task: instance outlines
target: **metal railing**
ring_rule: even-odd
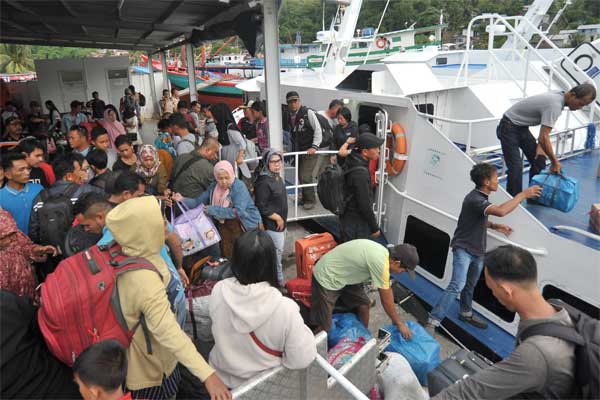
[[[557,230],[568,231],[576,233],[584,236],[593,240],[598,241],[600,242],[600,236],[576,227],[563,225],[557,225],[552,227],[553,230]]]
[[[471,36],[473,25],[476,21],[490,19],[490,25],[489,23],[488,51],[492,60],[498,64],[511,79],[521,90],[525,98],[527,95],[527,84],[532,54],[548,68],[549,73],[546,76],[534,68],[531,69],[546,86],[549,91],[555,79],[559,80],[564,88],[568,88],[572,85],[561,73],[552,62],[543,57],[536,47],[531,44],[513,27],[509,21],[514,21],[515,25],[520,24],[527,24],[532,31],[539,36],[539,43],[543,42],[560,54],[563,54],[561,49],[552,42],[544,33],[531,23],[527,18],[520,16],[504,17],[495,13],[493,14],[485,14],[474,18],[469,22],[467,30],[467,39],[465,53],[455,81],[457,85],[462,73],[464,80],[464,84],[468,86],[469,78],[469,56],[471,49]],[[509,50],[513,61],[515,55],[524,62],[525,70],[523,76],[522,84],[519,83],[520,79],[517,79],[498,57],[493,53],[495,28],[497,25],[507,27],[505,28],[513,34],[513,48]],[[572,60],[566,56],[562,59],[569,64],[579,73],[583,76],[587,76],[583,70]],[[515,48],[517,40],[522,44],[527,52],[526,57],[524,56]],[[597,105],[594,102],[590,107],[590,115],[589,119],[593,120],[594,111]],[[492,71],[490,63],[488,63],[488,80],[490,79]],[[595,82],[592,79],[587,81],[597,89]]]
[[[352,398],[362,400],[369,400],[369,398],[364,394],[355,386],[343,375],[326,360],[321,356],[317,353],[315,360],[321,368],[325,370],[334,380],[352,396]]]
[[[395,193],[403,197],[408,200],[418,204],[428,209],[457,222],[459,218],[434,206],[409,195],[405,192],[401,191],[388,181],[387,184]],[[548,250],[544,248],[535,249],[537,248],[531,248],[505,238],[499,235],[493,233],[488,230],[487,235],[505,244],[513,245],[521,248],[526,250],[535,255],[542,256],[548,256]]]

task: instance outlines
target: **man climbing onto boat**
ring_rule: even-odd
[[[533,186],[500,205],[495,205],[488,201],[488,196],[498,189],[498,177],[496,167],[490,164],[482,163],[476,165],[471,169],[470,176],[476,187],[465,196],[457,225],[451,244],[453,251],[452,278],[449,284],[430,313],[427,328],[431,331],[438,327],[446,316],[457,295],[460,293],[460,310],[459,319],[481,329],[487,328],[487,323],[473,315],[472,310],[473,293],[483,268],[483,257],[486,249],[487,227],[509,236],[513,229],[506,225],[489,222],[488,215],[503,217],[511,212],[525,199],[539,196],[541,192],[541,187]]]
[[[553,149],[550,137],[551,132],[564,107],[568,106],[571,111],[579,110],[594,101],[597,93],[593,85],[585,83],[572,88],[569,92],[553,91],[526,98],[516,103],[505,112],[497,128],[497,135],[501,143],[502,150],[507,167],[507,190],[512,196],[516,196],[522,189],[522,180],[523,170],[522,159],[519,149],[521,149],[531,166],[529,174],[530,179],[545,168],[545,156],[539,156],[536,160],[536,149],[538,145],[551,161],[550,171],[554,173],[560,173],[561,165]],[[537,142],[528,127],[540,125],[540,131]]]

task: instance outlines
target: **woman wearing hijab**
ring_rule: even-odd
[[[211,112],[215,122],[218,133],[218,138],[219,142],[222,146],[221,153],[221,160],[227,160],[233,165],[237,166],[244,177],[250,178],[251,174],[248,166],[244,161],[244,156],[246,155],[248,143],[242,134],[238,129],[236,125],[232,114],[228,107],[225,103],[219,103],[211,106]]]
[[[38,295],[35,290],[37,285],[36,275],[31,262],[41,262],[45,261],[48,254],[56,256],[57,252],[56,248],[52,246],[42,246],[34,243],[22,232],[17,227],[15,221],[9,212],[0,208],[0,289],[13,292],[20,296],[27,296],[38,300]]]
[[[117,113],[111,108],[107,107],[104,112],[104,119],[100,120],[100,124],[105,128],[108,133],[110,141],[111,148],[115,148],[114,144],[115,140],[118,136],[126,134],[125,128],[122,124],[117,118]]]
[[[146,189],[149,193],[161,195],[165,194],[167,190],[168,179],[166,170],[160,161],[157,150],[153,145],[145,144],[139,148],[136,164],[136,173],[145,180]]]
[[[283,157],[282,153],[272,148],[266,150],[263,154],[258,177],[256,182],[254,191],[256,204],[262,217],[262,221],[267,233],[272,239],[276,249],[277,273],[278,280],[280,285],[284,287],[284,282],[282,266],[282,255],[284,247],[288,209],[287,194],[284,180],[281,176]]]
[[[206,214],[212,216],[215,221],[222,239],[220,243],[221,247],[221,253],[224,257],[231,258],[233,249],[233,243],[242,232],[253,229],[258,228],[261,222],[260,212],[254,203],[244,183],[236,178],[232,164],[228,161],[222,160],[215,165],[213,171],[215,180],[204,193],[194,199],[185,198],[178,193],[172,197],[177,201],[184,201],[187,207],[194,208],[201,204],[205,205]]]

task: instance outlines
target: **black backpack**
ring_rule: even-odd
[[[364,170],[368,172],[368,169],[362,166],[358,166],[343,170],[338,164],[329,164],[318,177],[317,190],[320,202],[325,208],[337,216],[343,215],[347,204],[352,195],[347,193],[345,182],[346,175],[357,170]]]
[[[321,143],[319,147],[322,148],[326,147],[332,144],[333,136],[333,130],[329,122],[328,118],[313,110],[319,122],[322,132],[322,139]]]
[[[539,335],[554,337],[573,343],[576,347],[575,352],[576,359],[575,374],[575,386],[581,389],[580,399],[600,399],[600,320],[595,319],[558,299],[552,299],[548,302],[556,307],[564,308],[568,313],[575,327],[571,327],[551,322],[537,324],[526,329],[519,335],[518,341],[521,342],[532,336]]]
[[[40,193],[40,198],[44,205],[37,211],[39,215],[40,233],[40,243],[52,245],[60,249],[61,253],[65,255],[65,240],[70,229],[73,223],[74,218],[72,209],[73,205],[71,199],[76,192],[80,189],[79,185],[73,183],[62,193],[51,194],[49,190],[45,190]]]

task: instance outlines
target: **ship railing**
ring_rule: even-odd
[[[532,54],[548,68],[548,75],[543,74],[535,68],[531,69],[546,86],[550,90],[555,79],[559,80],[563,88],[569,88],[572,84],[561,73],[556,67],[551,60],[546,59],[536,48],[516,30],[516,24],[527,24],[533,33],[539,35],[539,43],[543,42],[549,47],[561,54],[562,50],[557,46],[540,30],[526,18],[521,16],[504,17],[495,13],[478,16],[470,20],[467,30],[467,41],[464,56],[456,80],[457,84],[462,73],[464,79],[464,84],[468,86],[469,78],[469,56],[471,49],[471,34],[474,22],[489,19],[488,46],[488,51],[491,58],[511,79],[522,91],[523,97],[527,97],[527,86]],[[509,49],[512,59],[516,55],[524,64],[525,68],[522,81],[514,76],[510,70],[494,53],[494,44],[495,28],[499,23],[513,34],[513,47]],[[571,59],[566,56],[562,59],[583,76],[587,76],[585,72]],[[517,40],[526,50],[526,56],[517,51],[516,46]],[[594,111],[597,106],[593,104],[590,108],[590,120],[593,120]],[[492,69],[488,64],[488,79],[491,79]],[[596,88],[596,83],[590,80],[588,82]],[[514,26],[508,21],[513,21]]]
[[[334,215],[326,210],[315,206],[315,213],[305,209],[301,214],[299,211],[299,196],[301,189],[313,187],[316,192],[317,182],[316,178],[312,183],[299,184],[299,171],[298,169],[301,156],[309,154],[307,151],[299,151],[295,152],[289,152],[283,153],[284,161],[283,167],[285,168],[284,174],[288,179],[292,173],[293,181],[286,180],[286,192],[292,191],[293,202],[292,213],[288,217],[287,221],[290,222],[294,221],[324,217],[330,217]],[[338,150],[318,150],[315,154],[321,156],[326,155],[330,156],[338,154]],[[262,157],[244,159],[244,163],[257,163]],[[318,163],[320,163],[324,160],[319,160]]]
[[[447,212],[428,203],[418,199],[399,189],[389,181],[385,182],[389,188],[397,194],[406,199],[422,206],[434,212],[454,221],[458,221],[458,217]],[[548,256],[548,251],[544,248],[531,248],[517,242],[515,242],[488,230],[487,235],[503,243],[519,247],[526,250],[535,255],[540,256]]]

